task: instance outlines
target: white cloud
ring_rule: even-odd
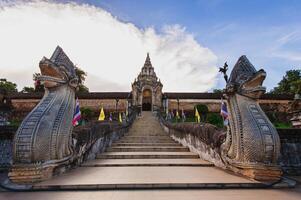
[[[159,33],[153,28],[139,29],[133,24],[120,21],[105,10],[88,5],[80,5],[72,3],[66,4],[41,1],[32,2],[17,2],[12,5],[3,5],[0,9],[0,77],[6,77],[18,84],[20,89],[26,85],[32,85],[32,72],[39,72],[38,63],[44,55],[49,58],[57,45],[62,47],[73,62],[89,73],[86,82],[91,91],[130,91],[131,83],[140,71],[146,57],[146,53],[150,52],[151,59],[156,72],[163,84],[164,91],[193,91],[198,92],[207,91],[215,85],[217,73],[217,58],[209,49],[202,46],[195,40],[194,36],[178,25],[165,26]]]

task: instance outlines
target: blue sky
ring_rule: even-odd
[[[231,69],[241,55],[246,55],[257,69],[264,68],[268,74],[264,84],[269,90],[276,86],[288,69],[300,69],[301,57],[301,0],[207,0],[59,0],[0,0],[0,54],[5,56],[0,59],[0,76],[17,83],[20,90],[25,86],[33,86],[32,73],[38,70],[38,63],[43,56],[49,57],[57,45],[62,46],[72,61],[83,68],[89,74],[85,83],[92,91],[127,91],[131,90],[131,84],[141,69],[147,52],[149,52],[157,74],[164,85],[163,91],[174,92],[202,92],[209,91],[215,88],[223,88],[225,84],[222,75],[217,73],[219,68],[227,61]]]
[[[103,8],[111,13],[120,20],[133,23],[140,28],[153,27],[159,32],[164,25],[173,24],[178,24],[186,28],[187,31],[193,34],[199,43],[213,51],[218,57],[218,64],[222,65],[226,60],[232,67],[240,55],[245,54],[255,66],[257,68],[264,68],[268,74],[265,84],[269,90],[278,83],[287,70],[295,68],[300,68],[301,58],[301,1],[295,0],[286,1],[286,0],[215,0],[189,0],[185,1],[181,0],[85,0],[75,1],[76,2],[89,4]],[[217,87],[223,87],[224,83],[220,75]]]

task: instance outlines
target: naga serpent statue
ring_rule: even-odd
[[[64,165],[72,160],[73,154],[71,133],[73,128],[72,123],[72,119],[74,114],[75,100],[75,91],[78,84],[78,79],[75,72],[75,67],[59,45],[54,52],[50,59],[44,57],[39,64],[41,75],[37,78],[45,85],[45,93],[42,99],[38,104],[25,118],[19,128],[14,138],[13,155],[13,165],[9,175],[10,181],[23,183],[30,182],[34,182],[44,180],[49,178],[54,174],[58,167]]]
[[[254,67],[249,61],[246,56],[241,56],[235,65],[227,82],[226,89],[226,94],[229,117],[229,124],[225,141],[221,147],[221,156],[227,168],[236,172],[258,180],[278,180],[281,176],[282,173],[280,167],[276,164],[280,153],[280,140],[277,131],[260,107],[257,100],[266,90],[262,85],[263,82],[266,76],[266,72],[263,70],[256,71]]]

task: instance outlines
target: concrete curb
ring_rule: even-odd
[[[294,188],[296,185],[296,181],[284,177],[281,181],[273,183],[148,183],[126,184],[95,184],[73,185],[27,185],[15,184],[11,182],[7,178],[2,184],[1,182],[1,187],[8,191],[17,192],[27,192],[50,191],[73,191],[106,190],[144,190],[167,189],[275,189]]]

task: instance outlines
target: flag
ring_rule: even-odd
[[[200,116],[198,111],[196,107],[195,110],[195,115],[197,123],[200,123]]]
[[[112,117],[112,113],[110,113],[109,117],[109,121],[113,121]]]
[[[220,113],[223,118],[224,124],[226,127],[228,124],[228,119],[229,115],[227,110],[227,106],[225,102],[224,102],[222,98],[221,103],[221,109]]]
[[[220,113],[221,115],[224,119],[228,119],[229,115],[227,109],[227,105],[226,104],[223,100],[223,98],[221,104],[221,109]]]
[[[122,123],[122,117],[120,111],[119,114],[119,122]]]
[[[101,121],[103,121],[105,119],[105,115],[103,107],[102,106],[98,120]]]
[[[175,118],[174,117],[174,113],[173,110],[170,111],[171,119]]]
[[[176,112],[176,118],[179,119],[180,119],[180,116],[178,110]]]
[[[166,120],[169,120],[170,115],[168,109],[166,109]]]
[[[79,103],[78,98],[76,100],[76,106],[75,111],[72,122],[73,126],[75,126],[79,125],[79,121],[81,120],[81,115]]]
[[[184,111],[182,107],[182,114],[181,112],[182,117],[182,121],[185,122],[186,120],[186,116]]]

